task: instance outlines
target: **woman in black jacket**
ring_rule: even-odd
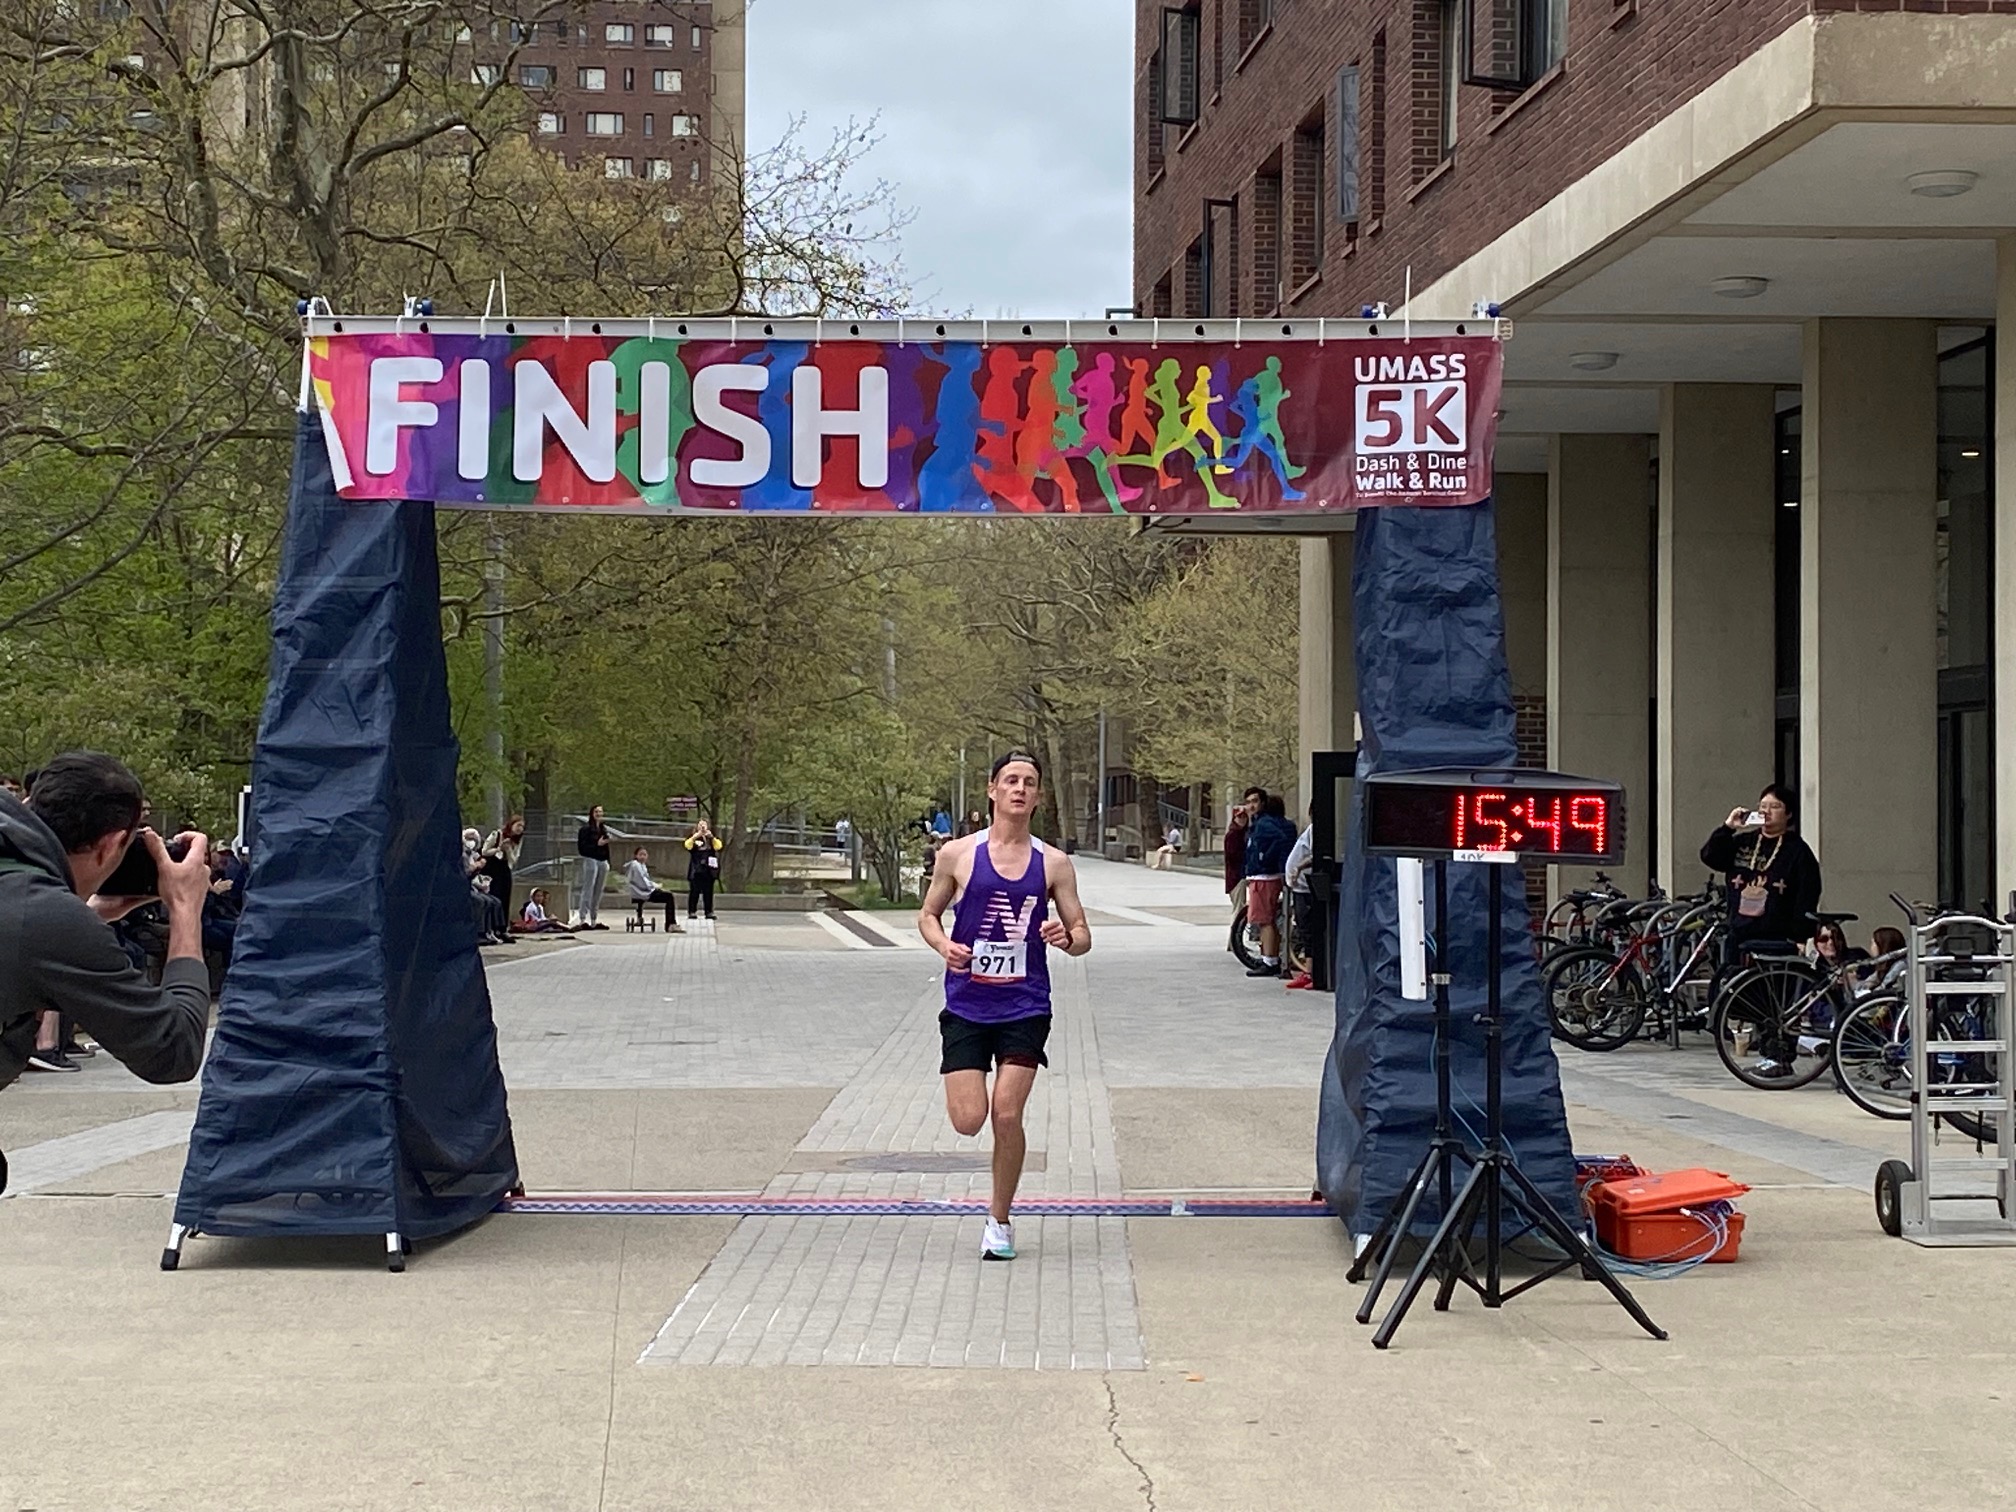
[[[704,917],[711,922],[715,918],[714,891],[720,868],[720,856],[724,842],[712,832],[708,821],[703,818],[697,822],[694,833],[683,842],[688,853],[689,920],[700,918],[704,906]]]
[[[1812,936],[1814,925],[1808,916],[1819,906],[1822,889],[1821,868],[1809,847],[1790,828],[1790,795],[1775,783],[1764,788],[1757,805],[1755,823],[1740,806],[1708,838],[1699,853],[1704,864],[1725,875],[1729,924],[1727,953],[1732,964],[1759,943],[1801,944]],[[1790,1075],[1793,1046],[1760,1046],[1768,1058],[1759,1068],[1760,1076]]]

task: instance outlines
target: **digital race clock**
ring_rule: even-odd
[[[1619,784],[1546,771],[1443,769],[1373,774],[1360,779],[1366,788],[1366,846],[1369,853],[1474,861],[1534,861],[1602,865],[1621,862],[1625,846],[1623,789]]]

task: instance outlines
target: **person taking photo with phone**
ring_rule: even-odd
[[[1814,926],[1808,915],[1820,905],[1823,878],[1815,854],[1791,828],[1791,798],[1787,791],[1774,783],[1764,788],[1754,809],[1738,806],[1708,838],[1699,853],[1704,864],[1725,876],[1729,925],[1727,953],[1732,964],[1757,945],[1776,943],[1787,949],[1811,938]],[[1763,1046],[1767,1058],[1758,1070],[1765,1077],[1790,1075],[1794,1045]]]
[[[25,802],[0,794],[0,1088],[16,1080],[35,1058],[62,1055],[49,1028],[53,1014],[78,1025],[144,1081],[161,1084],[189,1081],[200,1068],[211,997],[201,937],[203,907],[211,881],[205,836],[192,832],[176,838],[187,845],[178,861],[157,834],[140,826],[144,799],[140,783],[122,763],[98,752],[69,752],[42,768]],[[109,924],[156,896],[166,907],[170,930],[161,982],[154,986],[121,948]],[[142,845],[156,873],[144,896],[99,895],[134,844]]]

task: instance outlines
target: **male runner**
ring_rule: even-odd
[[[960,1135],[976,1135],[989,1118],[988,1071],[994,1070],[991,1109],[994,1140],[990,1213],[983,1236],[982,1259],[1005,1261],[1015,1257],[1010,1210],[1027,1152],[1022,1113],[1045,1055],[1052,1010],[1046,949],[1053,946],[1077,957],[1089,952],[1091,939],[1071,859],[1030,835],[1030,820],[1039,799],[1041,768],[1035,757],[1013,750],[993,763],[987,790],[994,811],[990,828],[950,841],[940,853],[919,916],[920,935],[945,959],[946,1008],[940,1015],[943,1050],[941,1067],[949,1118]],[[954,908],[951,935],[946,934],[942,914]],[[1057,918],[1048,916],[1054,898]]]

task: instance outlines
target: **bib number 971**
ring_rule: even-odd
[[[971,975],[974,981],[994,985],[1003,985],[1021,981],[1027,974],[1028,944],[1026,940],[1005,941],[993,940],[979,940],[972,945]]]

